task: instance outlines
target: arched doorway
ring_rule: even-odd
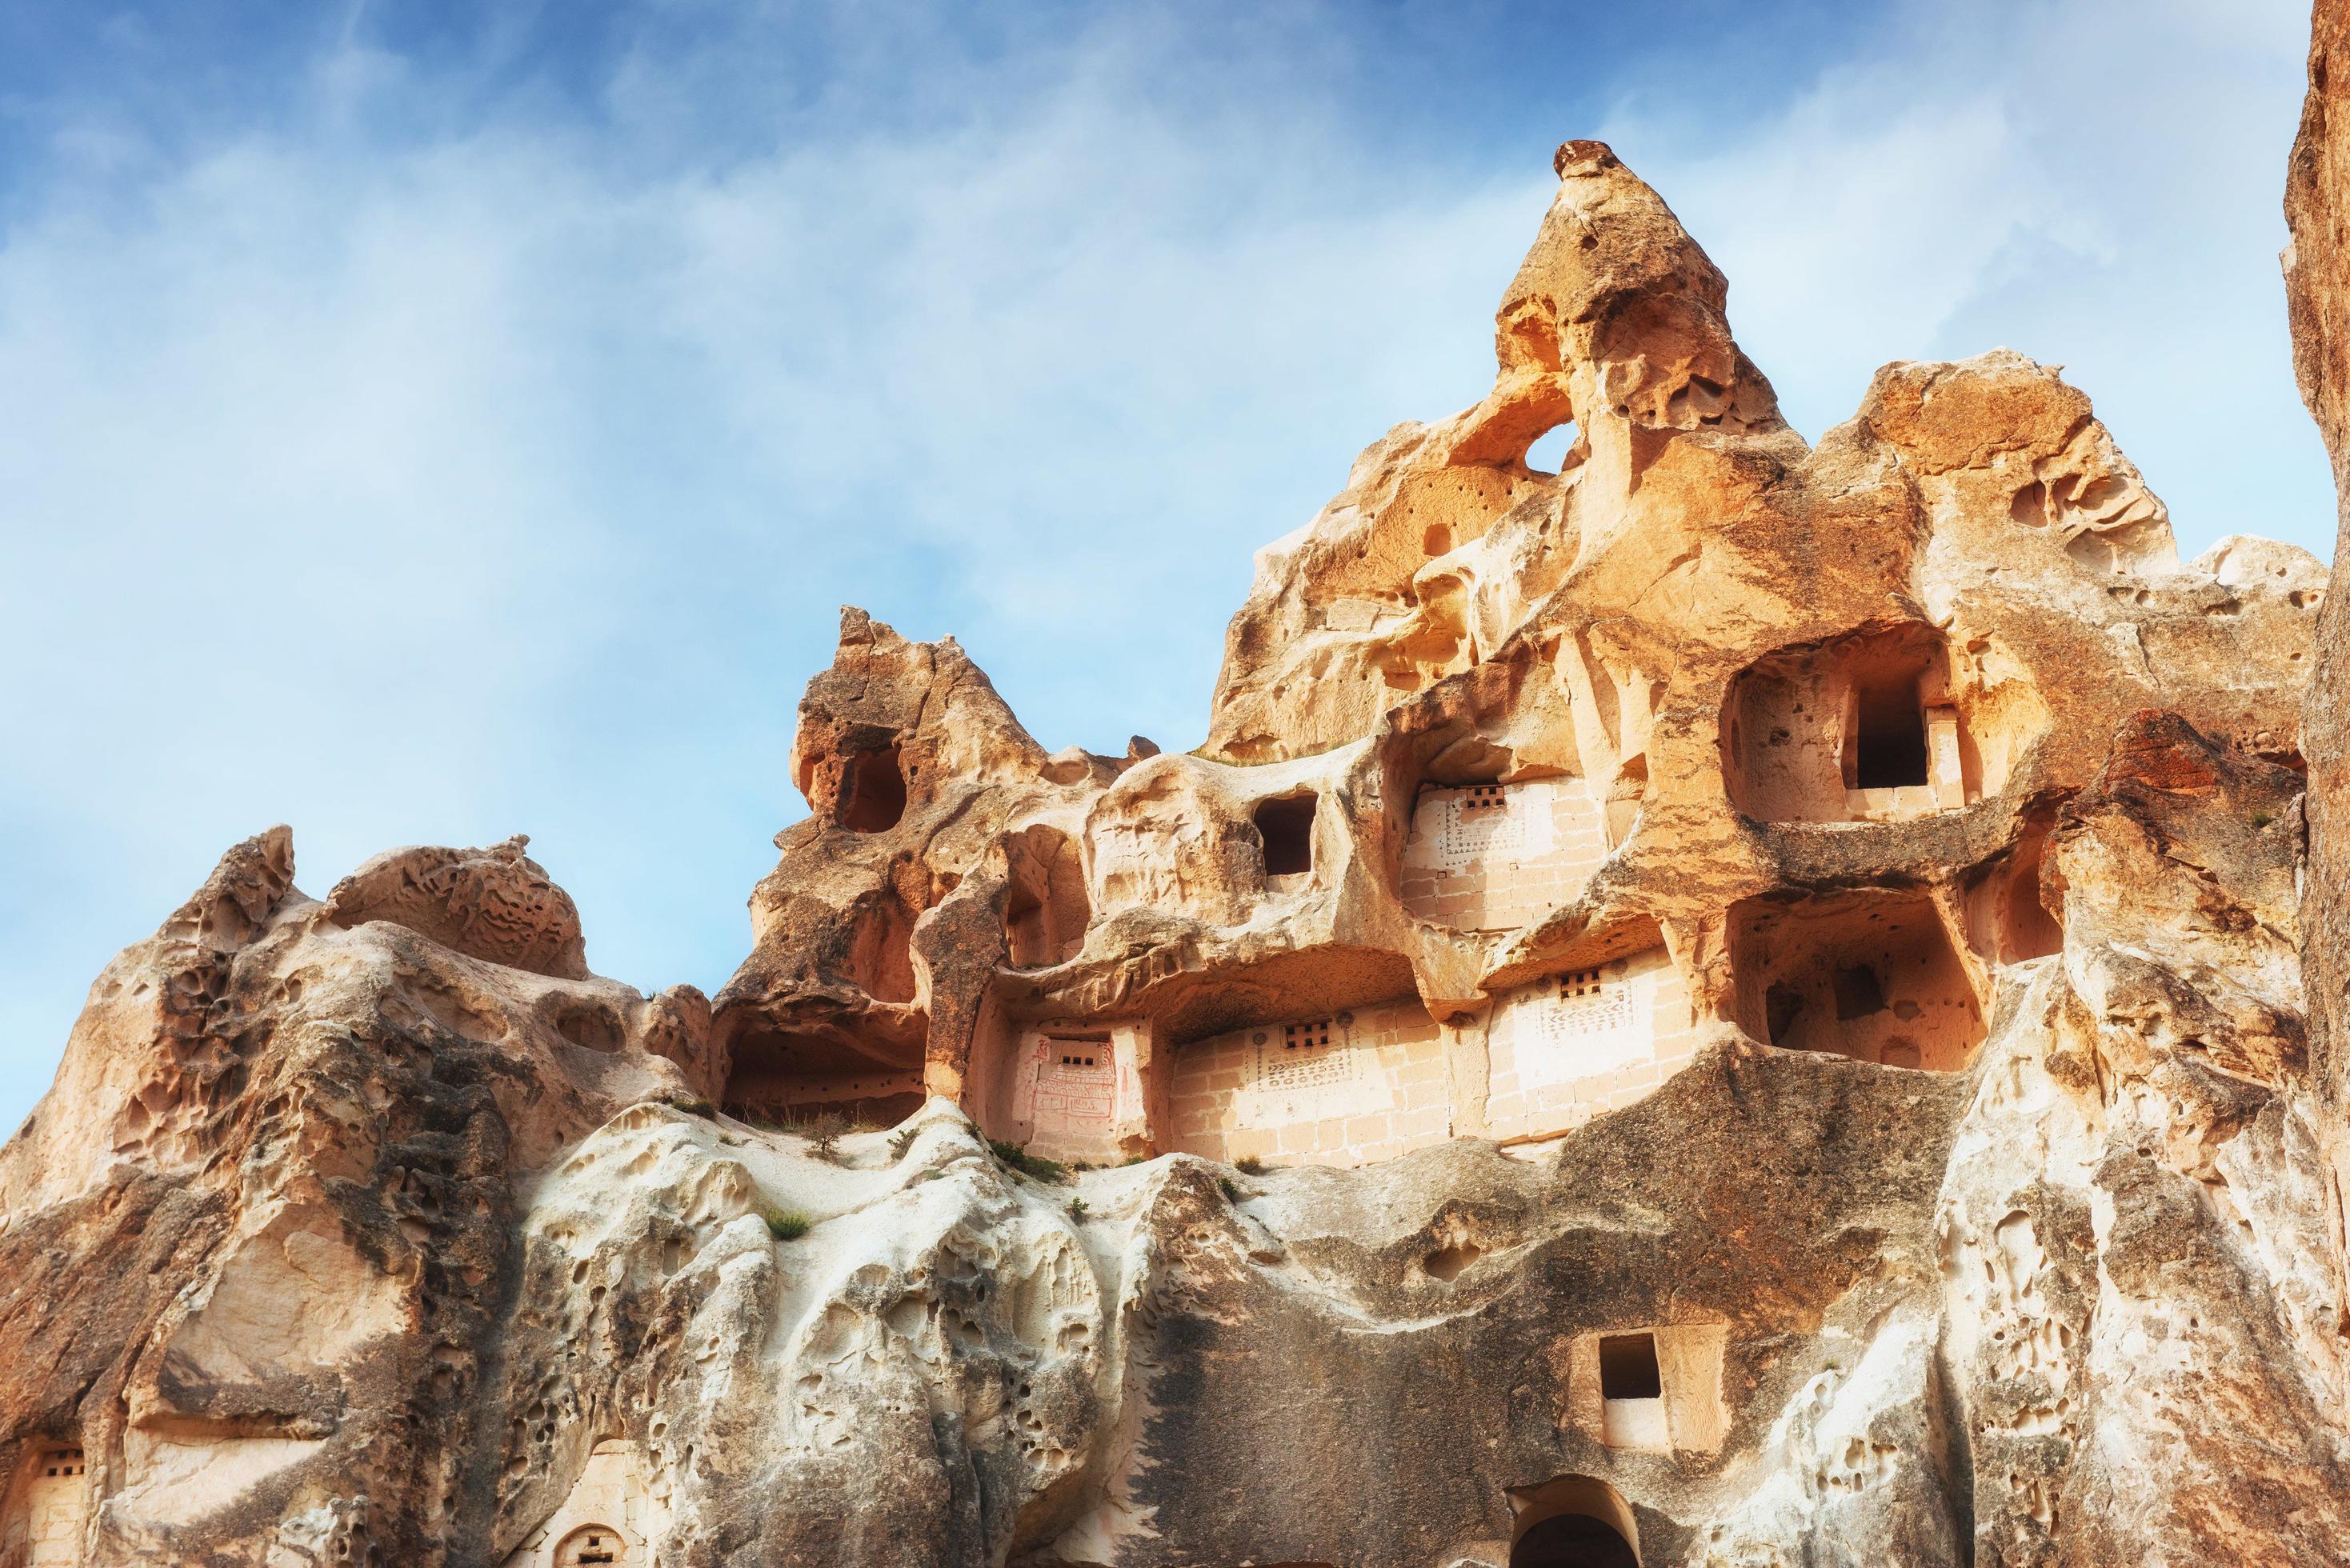
[[[1625,1500],[1607,1483],[1588,1476],[1564,1476],[1534,1489],[1511,1489],[1510,1499],[1516,1516],[1509,1568],[1639,1568],[1637,1521]]]
[[[1558,1514],[1532,1527],[1519,1537],[1510,1556],[1510,1568],[1638,1568],[1638,1560],[1623,1537],[1606,1522],[1585,1514]]]
[[[567,1536],[558,1547],[554,1558],[555,1568],[624,1568],[629,1561],[625,1540],[618,1531],[608,1525],[591,1524],[580,1528]]]

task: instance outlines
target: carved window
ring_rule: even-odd
[[[1556,1042],[1611,1033],[1632,1026],[1634,1014],[1628,989],[1621,979],[1600,968],[1567,972],[1555,977],[1555,999],[1541,1018],[1541,1031]]]
[[[617,1531],[608,1526],[591,1525],[581,1528],[567,1537],[556,1555],[556,1568],[616,1568],[626,1562],[625,1542]]]
[[[1263,802],[1253,815],[1263,846],[1264,870],[1268,877],[1301,875],[1312,871],[1312,831],[1319,797],[1310,794]]]
[[[1598,1354],[1601,1388],[1604,1400],[1654,1399],[1661,1397],[1661,1381],[1654,1334],[1648,1333],[1601,1336]]]
[[[1349,1053],[1345,1049],[1346,1032],[1353,1021],[1350,1014],[1284,1023],[1277,1046],[1263,1030],[1255,1035],[1256,1061],[1253,1080],[1258,1086],[1279,1090],[1315,1088],[1352,1083],[1354,1076]]]
[[[1865,789],[1925,785],[1929,781],[1929,756],[1926,723],[1918,674],[1912,673],[1891,680],[1859,682],[1856,694],[1852,776],[1855,787]]]

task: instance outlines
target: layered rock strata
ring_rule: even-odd
[[[1730,333],[1724,280],[1660,199],[1597,142],[1566,144],[1551,209],[1496,315],[1496,383],[1475,409],[1386,433],[1309,525],[1260,553],[1197,753],[1044,751],[958,647],[911,643],[856,610],[801,706],[792,772],[811,809],[752,898],[753,951],[716,999],[596,979],[573,905],[525,848],[400,850],[309,899],[281,828],[234,848],[194,898],[99,977],[50,1093],[0,1159],[0,1563],[1340,1565],[2334,1563],[2349,1536],[2337,1026],[2335,914],[2302,889],[2334,850],[2324,800],[2343,760],[2330,710],[2302,726],[2326,573],[2298,549],[2235,537],[2181,565],[2164,509],[2074,387],[2017,353],[1883,369],[1854,418],[1807,447]],[[2322,70],[2294,173],[2296,320],[2313,407],[2337,435],[2338,184]]]

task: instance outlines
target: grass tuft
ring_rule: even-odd
[[[760,1209],[759,1213],[774,1238],[779,1241],[795,1241],[807,1233],[814,1222],[805,1212],[769,1207]]]
[[[1058,1184],[1069,1179],[1069,1168],[1060,1162],[1028,1154],[1024,1146],[990,1139],[990,1147],[1001,1161],[1021,1174],[1041,1181]]]
[[[1235,1168],[1244,1174],[1254,1176],[1263,1174],[1267,1167],[1260,1157],[1250,1155],[1242,1158],[1234,1162]]]

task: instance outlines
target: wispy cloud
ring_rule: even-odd
[[[1433,134],[1420,108],[1475,99],[1478,82],[1410,79],[1351,10],[861,8],[674,5],[594,7],[596,47],[537,59],[523,5],[462,44],[386,34],[375,12],[303,43],[294,66],[239,96],[207,88],[180,118],[61,88],[27,114],[40,141],[0,209],[0,651],[7,659],[0,802],[0,1121],[37,1095],[88,975],[160,918],[234,836],[286,818],[314,889],[376,847],[525,831],[587,912],[591,961],[640,985],[723,979],[746,940],[740,902],[794,814],[783,758],[793,703],[850,599],[921,636],[958,633],[1047,744],[1191,743],[1252,548],[1304,521],[1382,429],[1469,402],[1490,375],[1490,309],[1547,200],[1547,140],[1602,121],[1731,272],[1740,331],[1810,434],[1846,414],[1877,361],[2009,343],[2073,365],[2195,536],[2256,455],[2271,514],[2226,520],[2314,537],[2324,474],[2282,371],[2274,212],[2300,47],[2282,15],[2216,33],[2197,13],[2071,4],[1772,40],[1805,68],[1727,104],[1677,95],[1703,44],[1613,61],[1599,36],[1527,92],[1542,132]],[[1527,32],[1527,19],[1471,6],[1476,25]],[[2192,438],[2234,418],[2232,452]],[[171,50],[130,38],[144,73]]]

